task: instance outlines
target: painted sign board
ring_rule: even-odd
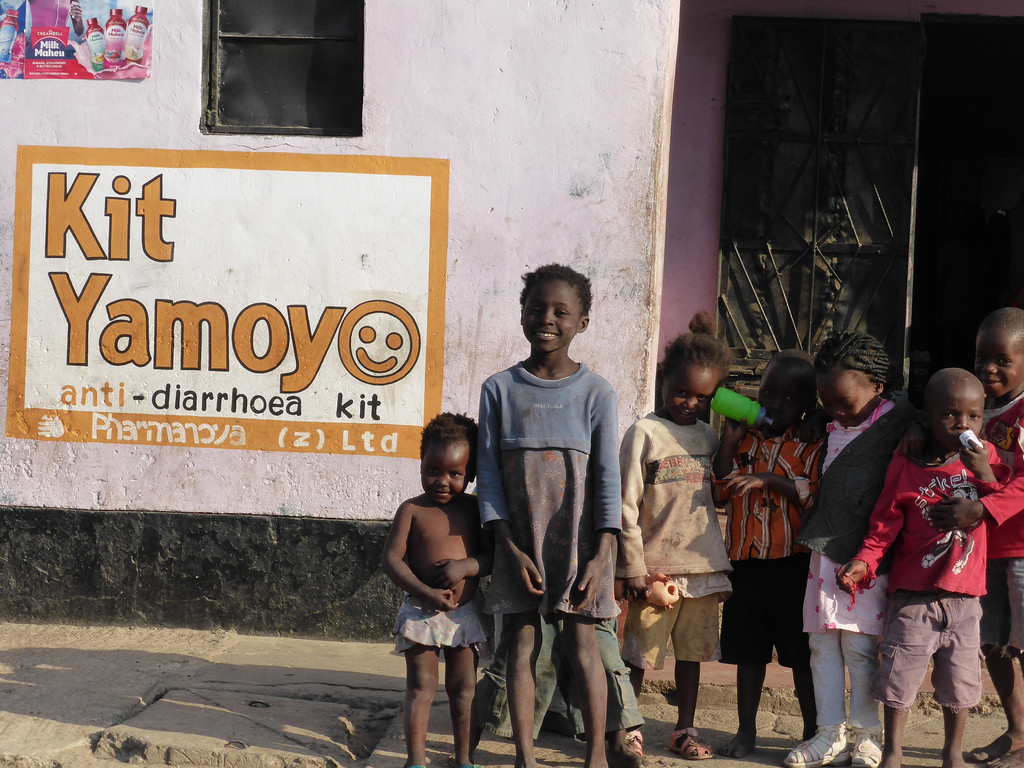
[[[22,147],[18,150],[7,436],[23,439],[390,456],[417,459],[420,429],[440,408],[443,359],[448,200],[448,161],[431,159],[231,152]]]

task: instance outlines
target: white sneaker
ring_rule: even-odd
[[[849,731],[849,737],[851,760],[851,764],[860,768],[878,768],[882,755],[882,748],[880,743],[881,735],[878,731],[852,728]]]
[[[819,768],[826,765],[843,766],[848,765],[851,760],[844,724],[833,726],[820,726],[813,737],[803,742],[788,754],[784,760],[784,764],[790,768]]]

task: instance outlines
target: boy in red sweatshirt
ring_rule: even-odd
[[[931,506],[952,497],[974,500],[1001,487],[1011,474],[991,443],[962,444],[961,434],[981,431],[986,392],[976,377],[961,369],[943,369],[932,376],[926,388],[923,415],[927,444],[919,457],[895,454],[887,474],[884,488],[871,516],[867,538],[855,557],[840,569],[836,581],[855,598],[858,584],[874,577],[884,556],[892,550],[881,664],[871,692],[884,705],[885,733],[881,768],[898,768],[901,764],[903,735],[910,707],[932,660],[935,697],[944,712],[943,768],[964,766],[961,745],[968,709],[980,701],[980,597],[986,590],[987,521],[947,532],[932,526]]]

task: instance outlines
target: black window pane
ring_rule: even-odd
[[[358,135],[361,129],[362,75],[362,49],[360,45],[343,41],[306,41],[238,40],[222,40],[220,63],[221,81],[217,106],[217,124],[222,127],[280,127],[286,132],[290,129],[308,129],[328,135]]]
[[[219,26],[221,34],[231,34],[290,37],[323,37],[357,39],[362,37],[363,23],[363,3],[350,0],[291,0],[287,2],[262,2],[251,0],[220,0]]]

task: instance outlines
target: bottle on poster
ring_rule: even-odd
[[[15,9],[8,9],[0,25],[0,63],[6,63],[11,61],[11,53],[14,41],[17,34],[18,20],[18,11]]]
[[[126,60],[130,62],[141,62],[144,54],[144,42],[149,30],[148,9],[144,6],[136,6],[134,15],[129,20],[126,28],[125,41],[125,52]]]
[[[125,55],[124,51],[125,45],[126,23],[123,18],[123,11],[119,8],[115,8],[110,11],[110,16],[105,26],[105,59],[107,67],[117,67],[123,63]]]
[[[103,28],[99,25],[97,17],[89,18],[85,36],[89,48],[90,60],[93,70],[97,72],[102,71],[105,67],[106,40]]]

